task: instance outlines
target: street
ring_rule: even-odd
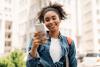
[[[89,65],[85,66],[84,63],[82,63],[78,62],[78,67],[100,67],[100,65]]]

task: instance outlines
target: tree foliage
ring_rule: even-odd
[[[15,65],[10,61],[6,58],[0,58],[0,67],[15,67]]]
[[[0,61],[0,67],[25,67],[24,56],[24,52],[23,52],[20,50],[16,50],[12,52],[9,54],[10,55],[4,58],[1,58]]]

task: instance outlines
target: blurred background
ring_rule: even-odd
[[[78,63],[78,67],[100,67],[100,0],[0,0],[0,56],[1,58],[4,57],[8,56],[9,54],[15,51],[15,53],[17,53],[16,50],[21,50],[24,54],[23,60],[25,61],[27,56],[29,43],[31,38],[32,38],[34,30],[34,24],[35,20],[34,19],[39,11],[40,11],[42,7],[46,6],[50,3],[48,2],[56,3],[54,2],[62,4],[64,9],[68,15],[66,20],[62,21],[64,23],[61,23],[60,28],[60,30],[63,35],[72,37],[72,38],[75,42],[77,54]],[[18,67],[23,67],[21,66],[15,66]],[[2,66],[0,66],[0,67],[4,67]],[[14,67],[13,65],[12,67]]]

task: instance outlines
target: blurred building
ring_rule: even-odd
[[[16,0],[14,1],[12,0],[13,4],[13,14],[12,12],[13,16],[13,19],[12,17],[13,21],[13,37],[12,42],[13,46],[12,44],[13,49],[20,49],[25,50],[26,46],[26,42],[27,36],[25,35],[27,35],[26,31],[27,33],[27,28],[26,27],[29,21],[28,19],[29,11],[30,4],[30,0]]]
[[[26,44],[26,26],[28,22],[28,14],[29,10],[28,12],[29,8],[28,9],[29,5],[29,0],[0,0],[0,55],[2,55],[10,52],[15,49],[24,49]]]
[[[82,21],[82,32],[81,30],[82,34],[82,38],[81,49],[84,49],[85,52],[92,52],[96,51],[96,52],[100,51],[100,0],[88,0],[82,1],[84,0],[79,0],[80,2],[81,10],[82,16],[81,14],[82,19],[81,23]]]
[[[11,8],[12,4],[12,1],[10,0],[0,0],[0,55],[4,55],[3,54],[11,51],[12,47],[12,21],[13,23],[12,18],[12,14],[11,16],[12,10],[12,6]]]

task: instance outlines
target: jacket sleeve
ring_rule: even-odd
[[[40,64],[39,60],[41,59],[37,58],[32,58],[32,57],[29,53],[28,58],[26,62],[26,67],[39,67]]]
[[[76,56],[76,51],[74,41],[72,41],[71,45],[69,47],[69,52],[68,56],[69,60],[69,67],[77,67],[77,63]]]
[[[26,63],[26,67],[39,67],[40,63],[40,58],[38,57],[33,58],[30,53],[31,52],[32,44],[32,40],[34,39],[31,39],[29,44],[28,51],[28,55]]]
[[[26,63],[26,67],[45,67],[43,66],[48,67],[49,66],[47,62],[46,63],[43,59],[42,60],[40,56],[39,58],[39,54],[36,55],[38,56],[33,58],[31,54],[30,54],[32,46],[32,39],[29,44],[29,48],[28,49],[29,51]]]
[[[29,52],[28,58],[26,62],[26,67],[50,67],[50,65],[40,57],[37,57],[33,58]]]

